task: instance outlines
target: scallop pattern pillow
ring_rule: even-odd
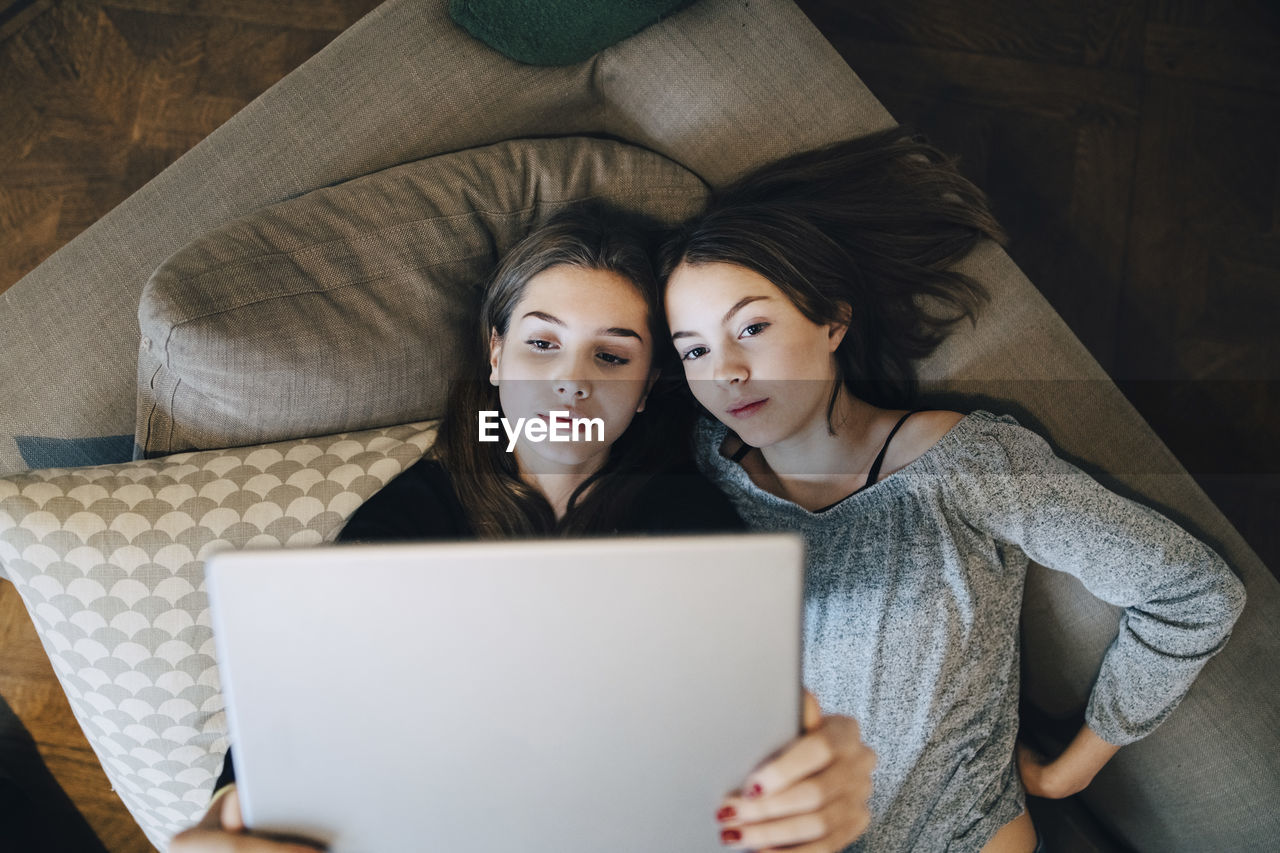
[[[315,545],[333,539],[352,512],[385,484],[419,459],[434,439],[433,424],[416,424],[229,450],[190,452],[154,460],[92,467],[38,470],[0,479],[0,565],[19,590],[77,718],[118,794],[154,844],[163,850],[173,834],[196,820],[207,804],[228,740],[203,575],[203,559],[218,549]]]

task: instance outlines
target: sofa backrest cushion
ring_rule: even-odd
[[[432,424],[417,424],[221,451],[191,452],[154,460],[71,469],[46,469],[0,478],[0,567],[20,592],[77,718],[114,788],[154,843],[163,848],[169,837],[197,820],[205,807],[227,746],[227,728],[213,645],[202,560],[215,550],[313,545],[332,540],[353,510],[423,455],[435,436]]]
[[[684,168],[643,148],[600,139],[570,137],[511,141],[428,158],[313,192],[225,224],[173,254],[151,277],[141,297],[136,441],[139,456],[152,457],[185,450],[237,446],[439,417],[480,286],[500,256],[536,224],[574,201],[601,198],[671,224],[692,214],[706,198],[703,182]]]

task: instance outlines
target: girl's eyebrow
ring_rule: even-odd
[[[634,330],[622,327],[611,327],[609,328],[597,330],[597,336],[632,337],[643,342],[642,336]]]
[[[728,324],[733,315],[747,305],[756,301],[771,299],[768,295],[745,296],[732,306],[725,314],[722,319],[722,324]]]
[[[726,312],[721,321],[722,325],[727,325],[734,315],[744,307],[749,304],[758,301],[771,299],[772,297],[765,295],[745,296],[737,302]],[[677,331],[672,333],[671,338],[673,341],[683,337],[695,337],[696,333],[688,331]]]
[[[527,313],[521,317],[522,320],[531,317],[543,320],[550,323],[561,326],[567,326],[562,320],[548,313],[542,311],[534,310]]]
[[[599,329],[595,332],[596,336],[623,337],[634,338],[643,343],[643,337],[634,330],[623,327],[608,327]],[[553,315],[543,311],[533,310],[522,316],[522,320],[531,317],[538,319],[563,327],[568,326],[564,321]]]

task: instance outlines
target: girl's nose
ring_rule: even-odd
[[[593,353],[589,350],[565,352],[563,358],[557,360],[551,378],[556,395],[563,400],[570,401],[582,400],[591,396],[592,388],[591,381],[585,377],[591,376]]]
[[[744,381],[748,375],[747,366],[743,360],[731,357],[722,357],[717,360],[712,377],[716,384],[726,388]]]
[[[563,379],[555,382],[555,389],[557,394],[563,398],[569,398],[577,400],[585,399],[590,396],[590,386],[588,382],[581,380]]]

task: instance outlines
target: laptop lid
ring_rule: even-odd
[[[329,547],[218,554],[207,567],[217,651],[246,821],[255,830],[304,835],[326,843],[336,852],[430,849],[540,853],[676,850],[686,853],[720,850],[715,807],[761,760],[793,738],[799,729],[803,553],[798,536],[739,535]]]

